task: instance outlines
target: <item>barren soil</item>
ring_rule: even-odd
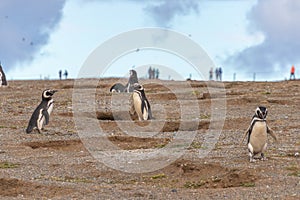
[[[79,86],[79,90],[85,92],[95,89],[94,99],[90,99],[94,110],[90,111],[84,107],[76,113],[72,104],[74,80],[50,81],[10,81],[9,86],[0,88],[0,113],[0,199],[7,199],[300,199],[300,159],[299,155],[300,151],[300,81],[268,82],[224,82],[225,94],[211,92],[223,86],[215,82],[208,83],[195,81],[183,82],[177,81],[139,80],[144,86],[146,94],[151,105],[154,119],[149,122],[137,122],[135,116],[128,115],[129,107],[126,103],[130,94],[109,94],[109,88],[118,81],[125,82],[127,80],[109,79],[99,80],[96,89],[88,80]],[[162,150],[176,140],[175,136],[179,133],[189,136],[195,132],[192,142],[183,148],[184,154],[163,168],[141,173],[130,173],[118,167],[114,169],[107,166],[104,161],[94,157],[89,150],[98,145],[105,139],[109,140],[113,146],[124,152],[145,152],[153,150]],[[239,145],[258,105],[265,105],[268,109],[267,123],[275,132],[279,139],[278,144],[269,136],[266,156],[268,160],[249,163],[246,142]],[[55,105],[48,124],[42,134],[34,133],[26,135],[25,130],[32,113],[41,100],[41,92],[47,88],[60,90],[54,95]],[[92,138],[89,146],[82,139],[78,131],[86,129],[75,125],[75,117],[96,122],[106,136]],[[205,143],[205,135],[216,132],[220,124],[222,131],[216,143],[206,156],[200,156],[202,150],[207,150]],[[224,126],[222,122],[222,116],[216,117],[213,113],[226,113]],[[217,101],[226,102],[220,107],[213,107]]]

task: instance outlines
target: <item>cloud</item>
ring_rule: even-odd
[[[199,1],[197,0],[185,0],[177,1],[163,0],[157,1],[149,1],[147,6],[145,6],[144,10],[153,18],[157,25],[165,27],[169,27],[172,26],[172,20],[177,16],[183,16],[187,15],[191,12],[193,11],[198,14],[198,7]]]
[[[0,9],[0,25],[1,29],[0,34],[0,60],[7,71],[12,68],[17,62],[29,61],[33,59],[33,56],[36,51],[48,42],[49,35],[59,22],[62,16],[62,9],[65,3],[65,0],[28,0],[24,1],[16,0],[1,0]]]
[[[278,1],[268,0],[258,0],[257,4],[253,7],[247,17],[250,22],[249,29],[251,33],[258,31],[264,35],[264,41],[257,45],[249,47],[240,52],[237,53],[227,59],[226,63],[248,72],[267,72],[271,75],[276,70],[280,71],[285,70],[287,66],[300,62],[299,50],[300,48],[300,28],[299,24],[300,20],[300,1],[296,0],[282,0]]]

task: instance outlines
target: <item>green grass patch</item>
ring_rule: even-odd
[[[151,176],[151,179],[159,179],[166,178],[166,175],[164,174],[159,174]]]
[[[297,171],[299,168],[295,165],[291,165],[287,167],[286,166],[286,170],[293,171]]]
[[[63,177],[57,177],[53,176],[49,178],[54,181],[68,182],[75,183],[90,183],[91,181],[85,178],[71,177],[67,176]]]
[[[192,149],[201,149],[202,148],[202,144],[199,142],[194,142],[196,141],[192,142],[189,148]]]
[[[155,148],[163,148],[168,144],[162,144],[164,143],[155,145]]]
[[[292,164],[284,169],[286,169],[287,170],[292,172],[288,173],[288,176],[293,176],[300,177],[300,169],[297,164],[293,164],[295,163]]]
[[[200,92],[198,90],[194,90],[192,93],[193,95],[198,96],[200,95]]]
[[[0,169],[7,169],[16,168],[20,165],[18,164],[8,162],[1,162],[0,165]]]
[[[268,91],[264,92],[263,92],[260,94],[266,95],[270,95],[272,93]]]
[[[186,188],[193,189],[201,188],[200,187],[206,184],[206,182],[202,180],[195,182],[191,182],[189,181],[184,184],[185,189]]]
[[[212,182],[217,183],[215,182],[220,182],[222,179],[218,177],[213,177],[212,180]]]
[[[255,182],[245,182],[247,183],[242,183],[241,186],[244,187],[255,187]]]
[[[300,177],[300,170],[296,171],[295,171],[288,174],[288,176],[293,176]]]
[[[201,114],[200,117],[200,119],[210,119],[211,117],[211,115],[207,114]]]

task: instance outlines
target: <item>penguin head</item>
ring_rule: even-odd
[[[138,81],[137,72],[134,70],[130,70],[129,74],[130,72],[129,82],[133,84],[134,83],[138,83]]]
[[[139,91],[143,91],[144,90],[143,86],[138,83],[134,83],[133,88],[135,89],[133,90]]]
[[[256,117],[257,117],[261,119],[266,119],[267,113],[268,112],[266,107],[260,106],[258,107],[257,108],[255,113]]]
[[[42,99],[45,100],[51,99],[55,92],[57,92],[57,90],[53,90],[47,89],[43,91],[42,95]]]
[[[137,72],[134,70],[130,70],[130,77],[137,77]]]

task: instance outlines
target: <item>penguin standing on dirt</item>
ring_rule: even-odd
[[[139,121],[148,120],[152,119],[152,114],[150,104],[146,97],[143,86],[137,83],[136,83],[132,86],[134,86],[134,90],[132,96],[132,106],[137,115],[138,115]]]
[[[114,84],[110,89],[110,92],[118,92],[118,93],[122,92],[126,92],[128,93],[133,92],[134,88],[134,84],[139,82],[138,81],[137,72],[135,70],[131,70],[129,71],[130,75],[128,82],[125,86],[123,84],[119,83]]]
[[[53,101],[52,97],[57,90],[53,90],[47,89],[43,91],[42,96],[42,101],[34,111],[30,119],[28,126],[26,130],[26,133],[31,133],[34,128],[37,128],[38,132],[41,133],[41,129],[42,130],[45,124],[46,126],[49,122],[49,117],[53,109]]]
[[[264,156],[264,151],[266,150],[267,144],[267,135],[268,133],[273,137],[276,142],[277,138],[273,131],[268,126],[266,122],[267,111],[268,112],[266,107],[261,106],[256,108],[255,114],[252,119],[251,123],[246,132],[241,143],[242,143],[246,135],[248,134],[248,143],[247,141],[248,146],[249,156],[250,162],[254,162],[254,156],[258,154],[261,154],[261,160],[267,160]]]

